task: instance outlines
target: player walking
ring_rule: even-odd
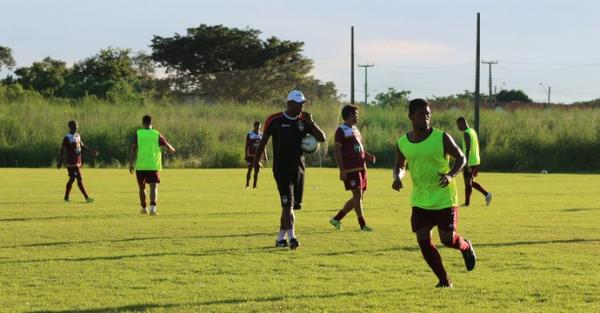
[[[463,170],[463,174],[465,189],[465,201],[463,206],[467,208],[470,204],[470,198],[473,187],[485,196],[486,205],[490,204],[492,200],[492,193],[487,191],[478,183],[473,180],[478,174],[480,166],[480,159],[478,135],[474,129],[469,127],[468,123],[464,117],[460,117],[456,120],[458,129],[464,132],[462,143],[462,151],[467,159],[467,163]]]
[[[449,135],[442,131],[431,127],[430,122],[431,112],[428,102],[423,99],[414,99],[409,102],[409,116],[412,126],[412,130],[398,140],[396,149],[397,155],[393,175],[394,179],[392,188],[398,191],[403,188],[402,181],[407,163],[408,163],[413,184],[413,190],[410,197],[412,209],[411,223],[412,229],[416,234],[417,240],[423,256],[427,263],[438,278],[439,282],[436,287],[452,287],[452,283],[446,272],[440,255],[431,239],[432,228],[437,226],[440,239],[444,245],[461,251],[468,271],[474,270],[476,262],[476,256],[471,242],[464,239],[457,232],[458,206],[458,199],[457,190],[454,178],[465,164],[466,160],[460,149]],[[448,160],[448,154],[455,159],[454,165],[451,169]]]
[[[330,223],[339,231],[342,227],[341,221],[345,215],[354,209],[356,213],[361,231],[372,231],[372,229],[367,225],[363,215],[363,207],[362,202],[367,186],[367,174],[366,159],[375,164],[376,157],[365,150],[362,141],[362,137],[356,125],[358,122],[358,107],[351,105],[347,105],[343,107],[341,114],[344,121],[338,128],[335,134],[335,156],[340,172],[340,180],[344,182],[345,189],[352,191],[352,196],[344,205],[337,215],[330,219]]]
[[[261,124],[259,121],[255,121],[253,125],[253,130],[247,133],[246,137],[245,146],[245,159],[247,162],[246,189],[248,189],[252,171],[253,167],[253,160],[257,149],[264,134],[260,130]],[[253,188],[257,187],[258,178],[259,170],[255,170],[254,173],[253,184]],[[262,157],[265,162],[267,159],[267,155],[266,150]],[[259,162],[259,168],[262,167],[262,163]]]
[[[312,134],[319,142],[325,142],[325,134],[315,123],[311,114],[303,111],[303,105],[306,100],[302,92],[294,90],[287,96],[287,109],[283,112],[273,114],[269,116],[264,124],[264,134],[257,149],[253,162],[255,171],[259,170],[261,157],[269,139],[273,137],[273,171],[280,197],[282,209],[280,221],[280,230],[276,242],[276,247],[287,247],[286,234],[289,241],[289,248],[296,249],[299,245],[294,228],[294,209],[301,209],[304,181],[305,164],[301,143],[303,137],[308,133]]]
[[[163,136],[159,131],[152,129],[152,120],[149,115],[145,115],[142,120],[143,128],[137,130],[129,155],[129,170],[132,175],[135,169],[139,190],[139,196],[142,214],[158,215],[157,210],[157,188],[160,181],[159,171],[162,169],[162,164],[161,147],[166,147],[172,154],[176,151]],[[146,183],[150,188],[150,210],[147,209],[146,196]]]
[[[57,162],[57,170],[63,165],[64,158],[66,154],[66,161],[64,164],[68,172],[69,179],[66,185],[64,199],[65,203],[70,201],[69,195],[74,181],[77,180],[77,184],[87,203],[88,202],[94,202],[93,198],[89,197],[84,187],[80,169],[82,165],[82,159],[81,155],[82,151],[88,151],[94,158],[98,153],[96,150],[88,148],[83,142],[79,133],[78,132],[78,125],[76,121],[72,120],[68,122],[69,131],[63,139]]]

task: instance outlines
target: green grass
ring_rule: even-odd
[[[123,169],[83,169],[85,184],[96,202],[87,205],[75,186],[71,203],[62,203],[66,171],[49,169],[0,169],[2,192],[0,202],[0,312],[272,312],[427,312],[440,311],[463,312],[598,312],[600,308],[600,249],[598,176],[559,174],[509,174],[483,173],[478,180],[495,194],[491,207],[485,207],[483,196],[475,193],[471,208],[460,210],[459,231],[473,241],[479,258],[476,270],[466,273],[460,252],[441,247],[440,251],[456,288],[443,290],[433,288],[437,281],[422,258],[410,229],[409,188],[399,193],[391,190],[390,170],[371,170],[365,202],[367,220],[376,232],[360,233],[353,212],[344,221],[344,231],[335,231],[327,222],[349,195],[338,180],[336,170],[310,168],[307,173],[305,206],[297,215],[297,233],[302,245],[297,251],[273,248],[279,217],[278,199],[270,169],[262,171],[258,190],[243,190],[245,170],[164,170],[159,191],[159,217],[139,215],[135,178]]]

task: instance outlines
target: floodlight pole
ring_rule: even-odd
[[[368,64],[360,65],[359,63],[358,67],[363,67],[365,70],[365,105],[369,104],[368,103],[368,74],[367,76],[368,68],[370,67],[374,67],[374,64]]]
[[[476,42],[476,75],[475,79],[474,110],[474,127],[477,133],[479,133],[480,127],[480,115],[479,100],[480,88],[479,84],[480,72],[480,14],[478,11],[477,16]]]
[[[350,98],[350,102],[353,106],[354,105],[355,101],[355,89],[354,68],[354,26],[351,26],[351,67],[350,65],[351,71],[351,85]]]

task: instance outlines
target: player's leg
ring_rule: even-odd
[[[282,209],[280,217],[280,223],[279,232],[276,241],[276,247],[287,247],[288,243],[285,238],[288,231],[292,226],[294,221],[293,210],[292,208],[293,204],[293,185],[290,180],[289,176],[285,175],[275,174],[275,178],[278,190],[280,197],[281,207]]]
[[[366,225],[366,222],[364,218],[363,209],[363,203],[364,193],[367,188],[367,182],[366,171],[358,171],[356,177],[358,181],[358,186],[353,191],[354,211],[355,209],[358,221],[361,231],[373,231],[370,227]]]
[[[330,219],[330,224],[334,226],[336,229],[340,230],[342,229],[342,225],[341,221],[348,213],[354,209],[354,202],[353,198],[350,198],[350,199],[346,201],[342,208],[335,216]]]
[[[476,259],[474,250],[470,241],[466,240],[456,232],[458,217],[458,207],[454,207],[435,212],[438,214],[437,223],[440,240],[445,246],[460,250],[463,256],[467,270],[470,271],[475,267]]]
[[[472,193],[473,177],[470,171],[468,170],[464,170],[463,173],[464,182],[465,190],[465,199],[464,206],[469,206],[470,204],[470,198]]]
[[[95,200],[92,198],[90,198],[85,189],[85,188],[83,184],[83,179],[81,175],[80,169],[77,166],[74,171],[77,182],[78,187],[83,195],[87,202],[92,202]]]
[[[300,210],[302,207],[302,203],[304,187],[304,172],[302,172],[297,174],[297,175],[292,181],[294,184],[293,192],[294,200],[293,205],[294,205],[293,209],[296,210]]]
[[[71,168],[67,168],[69,177],[69,179],[66,185],[65,193],[64,198],[65,201],[69,201],[69,195],[72,188],[73,182],[75,181],[75,177],[72,172],[72,170]]]
[[[258,177],[260,169],[260,167],[258,168],[254,171],[253,182],[253,188],[256,188],[257,187]]]
[[[426,262],[439,280],[437,287],[451,287],[452,285],[450,280],[446,272],[439,252],[431,240],[431,231],[434,225],[432,213],[427,210],[414,207],[412,208],[411,224],[413,232],[415,232],[417,241],[422,254]]]
[[[249,183],[251,176],[252,169],[252,165],[249,161],[248,164],[248,165],[246,177],[246,186],[244,187],[249,188]]]
[[[158,187],[158,183],[156,182],[151,182],[149,183],[150,195],[150,209],[149,211],[150,215],[158,215],[156,205],[157,207]]]
[[[474,189],[478,190],[480,192],[485,196],[486,204],[487,205],[489,205],[491,203],[492,199],[492,193],[487,191],[478,183],[474,181],[474,178],[472,184]],[[479,170],[479,166],[478,166],[473,169],[472,177],[477,177]]]
[[[136,171],[136,177],[138,185],[139,197],[141,209],[141,213],[144,214],[148,214],[147,204],[146,199],[146,189],[145,187],[146,183],[146,179],[144,173],[139,171]]]

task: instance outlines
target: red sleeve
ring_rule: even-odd
[[[272,134],[271,123],[274,119],[282,115],[282,113],[276,113],[271,115],[265,120],[264,127],[263,136],[269,136]]]
[[[343,144],[345,137],[343,131],[339,126],[335,134],[335,143]]]

